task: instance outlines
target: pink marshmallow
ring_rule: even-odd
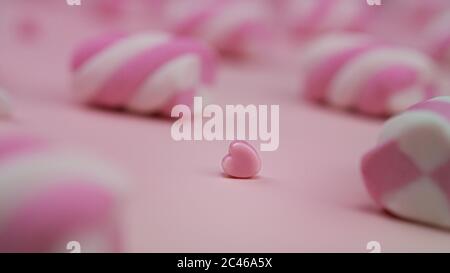
[[[434,72],[435,68],[432,60],[422,53],[411,49],[383,44],[366,35],[337,33],[324,36],[311,42],[307,47],[304,53],[303,66],[305,74],[301,90],[306,99],[316,101],[323,101],[338,108],[355,109],[362,113],[373,115],[391,115],[399,112],[416,103],[437,95],[439,91],[438,79]]]
[[[364,156],[361,166],[365,184],[371,196],[378,205],[395,215],[402,218],[450,229],[450,97],[438,97],[433,99],[420,103],[387,121],[383,129],[378,145]]]
[[[269,13],[266,5],[262,1],[254,0],[239,1],[233,0],[186,0],[181,3],[178,1],[173,1],[166,7],[166,19],[168,27],[178,35],[187,36],[193,36],[203,40],[222,53],[241,56],[250,55],[264,51],[265,47],[271,43],[271,35],[269,29]]]
[[[0,247],[2,251],[15,252],[46,252],[65,248],[68,241],[64,241],[65,239],[78,241],[82,247],[91,243],[77,234],[88,233],[92,230],[100,230],[104,237],[99,249],[88,249],[84,251],[100,251],[117,252],[121,249],[116,220],[111,215],[115,210],[114,198],[109,191],[96,185],[90,181],[83,181],[79,180],[73,181],[60,180],[55,182],[55,186],[34,192],[32,197],[24,199],[21,204],[16,207],[5,227],[0,234]]]
[[[76,241],[80,243],[82,252],[114,252],[122,250],[119,224],[118,220],[122,203],[122,185],[125,181],[122,174],[87,155],[59,149],[40,139],[22,135],[2,135],[0,141],[0,252],[67,252],[66,245],[69,241]]]
[[[149,114],[168,114],[167,108],[171,108],[170,102],[190,104],[194,95],[212,84],[215,76],[215,58],[213,53],[202,44],[187,38],[175,38],[165,33],[143,34],[129,36],[120,33],[100,37],[85,44],[75,52],[72,62],[72,68],[74,76],[74,90],[83,102],[109,108],[123,108],[133,112]]]
[[[353,31],[361,31],[370,23],[373,18],[371,11],[375,8],[370,9],[365,1],[355,0],[307,0],[303,1],[293,0],[272,0],[277,3],[277,8],[279,12],[279,18],[295,37],[306,38],[332,31],[342,30]]]

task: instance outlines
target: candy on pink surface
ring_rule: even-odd
[[[272,0],[277,3],[279,12],[279,20],[283,21],[292,34],[299,37],[309,37],[331,31],[341,30],[356,31],[364,29],[372,19],[372,14],[370,9],[365,1],[355,0],[304,0],[300,1],[296,0]]]
[[[450,97],[437,97],[415,105],[406,111],[392,118],[385,123],[377,146],[366,154],[362,161],[362,171],[366,186],[370,194],[376,203],[391,213],[399,217],[440,227],[450,228]]]
[[[240,178],[250,178],[256,176],[259,172],[261,168],[261,160],[257,151],[248,143],[244,141],[233,141],[229,147],[229,153],[223,158],[222,162],[222,166],[224,173],[231,177]]]
[[[322,101],[339,108],[355,109],[363,113],[373,115],[391,115],[404,110],[414,104],[439,94],[439,83],[433,61],[424,54],[412,49],[394,46],[381,43],[364,34],[335,33],[324,36],[311,42],[305,50],[303,62],[304,76],[301,90],[304,97],[309,100]]]
[[[118,220],[123,200],[123,184],[125,180],[124,176],[103,162],[82,153],[53,147],[43,140],[21,135],[1,135],[0,141],[0,252],[41,252],[66,251],[66,244],[70,241],[78,241],[81,245],[83,252],[113,252],[122,250],[119,224]]]
[[[206,42],[223,53],[228,53],[238,55],[247,55],[263,51],[265,46],[269,46],[271,37],[268,25],[268,8],[262,1],[254,0],[239,1],[233,0],[187,0],[183,1],[171,1],[166,8],[167,25],[169,29],[173,30],[176,34],[186,36],[194,36]]]
[[[171,108],[170,102],[177,102],[181,101],[189,105],[194,95],[211,85],[214,79],[215,71],[214,54],[202,44],[187,38],[177,38],[165,33],[148,33],[133,35],[118,34],[117,33],[100,37],[85,44],[75,52],[72,62],[72,66],[74,82],[74,90],[77,96],[82,102],[110,108],[123,108],[134,112],[146,114],[167,114],[167,108]]]

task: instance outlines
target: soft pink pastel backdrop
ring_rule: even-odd
[[[58,12],[52,9],[30,9],[29,13],[19,12],[7,1],[0,11],[0,84],[10,90],[15,108],[14,118],[11,122],[1,121],[1,127],[5,129],[30,131],[67,144],[79,146],[103,156],[129,172],[134,179],[130,186],[133,193],[124,221],[127,251],[163,252],[204,252],[243,252],[366,251],[366,243],[373,240],[380,241],[383,251],[450,251],[450,234],[444,231],[405,222],[386,215],[375,207],[364,188],[359,170],[359,161],[364,152],[373,146],[383,122],[308,104],[298,99],[297,88],[300,75],[293,62],[301,53],[288,46],[279,49],[276,60],[263,62],[254,60],[246,63],[228,61],[222,65],[217,87],[213,92],[213,102],[219,104],[280,104],[280,147],[276,152],[261,152],[263,166],[259,177],[252,180],[226,179],[221,173],[221,159],[227,152],[229,142],[174,142],[170,135],[171,121],[87,108],[74,103],[71,96],[69,66],[70,55],[74,47],[82,40],[102,32],[106,24],[88,18],[81,22],[77,8],[60,7]],[[16,26],[24,17],[40,23],[34,35],[18,36]]]

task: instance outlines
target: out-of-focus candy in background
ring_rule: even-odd
[[[420,51],[379,42],[376,38],[363,34],[334,33],[323,36],[309,44],[304,53],[304,84],[302,88],[305,98],[313,100],[324,101],[341,108],[354,108],[363,113],[377,115],[391,115],[404,110],[416,103],[440,94],[438,79],[435,74],[437,70],[432,60]]]
[[[248,0],[244,1],[228,0],[187,0],[183,1],[169,0],[165,8],[165,23],[169,29],[180,35],[186,35],[196,37],[205,41],[222,53],[236,55],[247,55],[259,51],[257,47],[261,47],[271,41],[270,38],[270,11],[264,1],[260,1]]]
[[[26,134],[1,131],[0,139],[0,252],[66,252],[66,244],[71,241],[79,242],[83,246],[82,252],[113,252],[123,250],[121,235],[121,215],[125,202],[127,177],[108,164],[78,150],[56,147],[43,140]]]
[[[278,18],[285,26],[294,37],[305,38],[322,34],[326,32],[347,30],[360,31],[364,30],[374,18],[373,17],[374,8],[370,8],[365,1],[353,0],[306,0],[302,1],[294,0],[273,0],[275,6],[278,13]]]

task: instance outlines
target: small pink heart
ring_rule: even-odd
[[[222,162],[222,166],[224,173],[232,177],[241,178],[250,178],[256,175],[260,171],[261,167],[261,160],[256,150],[248,143],[244,141],[233,141],[229,147],[229,153],[223,158]]]

